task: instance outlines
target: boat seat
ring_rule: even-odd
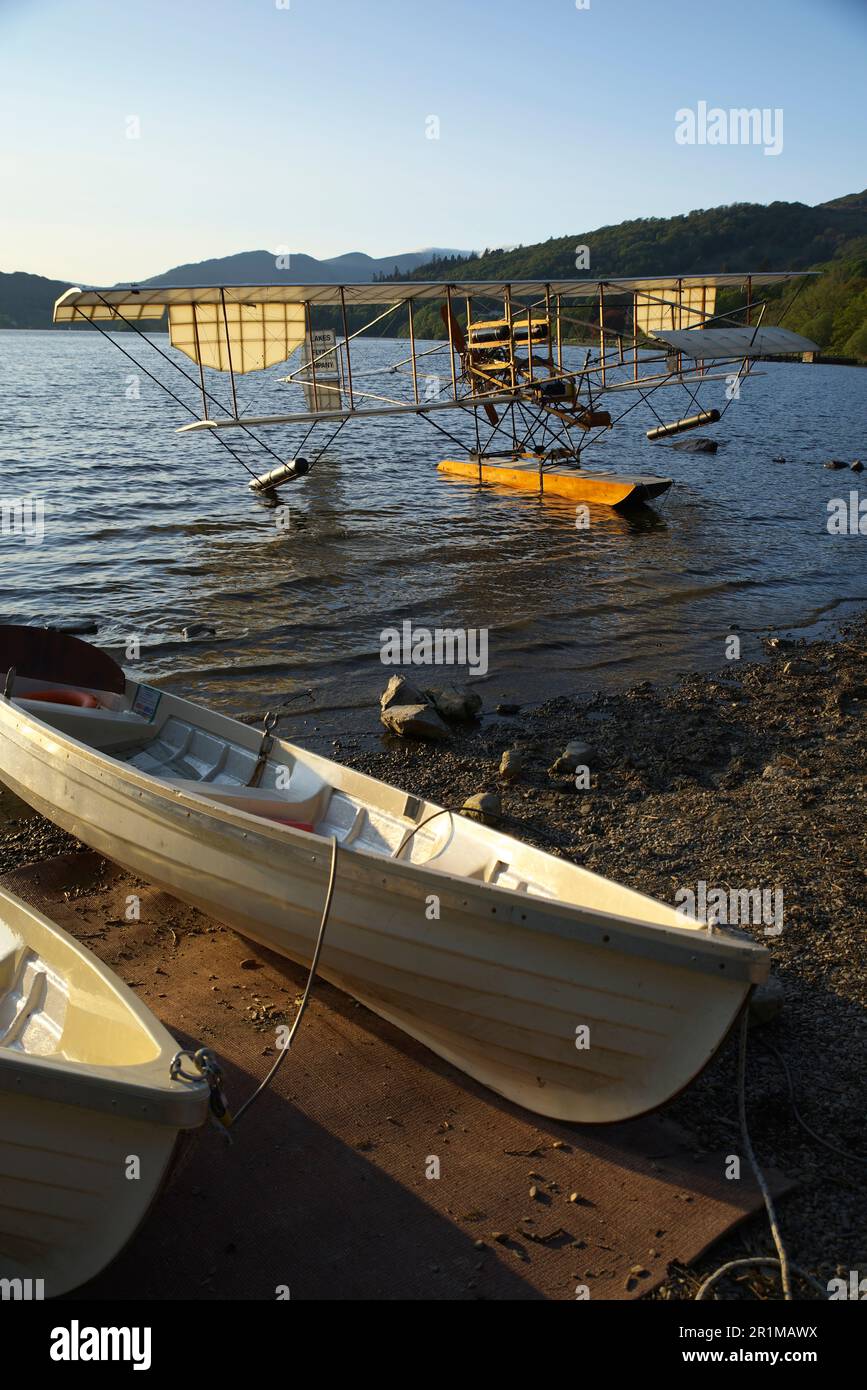
[[[316,825],[324,818],[333,790],[331,786],[305,769],[297,769],[307,775],[300,777],[290,774],[290,783],[285,791],[277,791],[268,786],[250,787],[221,783],[202,782],[194,779],[166,778],[175,789],[206,797],[214,802],[272,820],[283,819]]]
[[[149,774],[174,780],[182,779],[215,782],[244,783],[249,777],[255,764],[256,753],[236,746],[174,717],[169,719],[161,730],[146,744],[130,752],[126,760],[132,765]]]
[[[331,785],[305,765],[288,754],[286,762],[281,761],[276,747],[264,768],[259,785],[252,788],[247,785],[256,768],[258,749],[246,748],[172,717],[152,740],[130,752],[125,759],[129,764],[180,789],[208,797],[225,804],[266,816],[281,814],[301,822],[317,823],[323,816],[333,791]],[[263,802],[262,809],[249,803],[256,801]]]
[[[56,1050],[56,1042],[60,1030],[54,1028],[54,1021],[46,1011],[46,1006],[57,992],[55,984],[41,959],[31,950],[24,948],[22,942],[13,938],[14,945],[11,957],[11,972],[7,980],[0,973],[0,1046],[20,1049],[27,1034],[26,1051],[46,1055]],[[0,971],[4,961],[0,956]]]

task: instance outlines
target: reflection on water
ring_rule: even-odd
[[[565,500],[444,478],[434,466],[456,447],[428,424],[407,418],[352,422],[304,480],[280,494],[289,509],[287,530],[278,530],[276,513],[248,491],[246,474],[212,437],[175,434],[184,416],[103,340],[86,332],[2,333],[4,390],[0,421],[4,497],[35,493],[48,499],[45,542],[39,547],[8,536],[1,540],[0,609],[6,622],[94,616],[104,643],[142,635],[145,673],[228,710],[254,710],[311,689],[324,726],[353,721],[351,710],[368,708],[387,676],[379,662],[380,631],[408,619],[416,625],[489,628],[490,672],[482,683],[487,703],[669,675],[690,665],[719,665],[726,633],[741,632],[749,656],[761,631],[811,623],[867,596],[866,537],[827,535],[826,501],[866,487],[854,473],[825,471],[822,461],[867,453],[867,371],[773,363],[748,380],[716,432],[724,447],[714,456],[647,445],[643,432],[654,420],[636,408],[594,456],[600,469],[673,475],[676,487],[652,510],[625,515],[593,506],[589,530],[576,530],[574,506]],[[242,383],[254,413],[298,408],[293,392],[270,377]],[[304,430],[263,433],[283,458],[298,453]],[[358,362],[371,370],[393,354],[393,344],[359,343]],[[187,643],[180,628],[195,621],[213,624],[218,638]],[[255,458],[235,435],[231,441],[258,472],[274,462]],[[446,415],[447,429],[473,442],[462,417]],[[707,404],[722,404],[722,382],[708,387]],[[149,362],[142,347],[125,334],[123,344]],[[313,458],[324,439],[300,451]],[[681,411],[674,391],[670,416]]]

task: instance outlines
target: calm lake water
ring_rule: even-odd
[[[446,480],[435,472],[436,462],[456,450],[428,424],[401,418],[348,425],[308,478],[281,494],[290,507],[288,531],[248,489],[245,471],[213,438],[174,433],[189,417],[142,374],[135,399],[132,365],[95,332],[0,332],[0,496],[36,495],[46,500],[45,541],[28,545],[20,535],[0,537],[0,615],[3,621],[36,622],[93,617],[103,646],[141,636],[143,676],[229,712],[249,713],[296,697],[300,732],[374,728],[372,708],[389,672],[379,662],[381,629],[402,624],[489,629],[489,672],[477,685],[487,704],[671,676],[680,669],[720,665],[727,633],[741,633],[744,657],[757,655],[760,634],[833,623],[867,600],[867,537],[828,535],[827,501],[867,488],[852,472],[823,470],[825,459],[867,457],[867,370],[768,363],[746,383],[714,434],[724,445],[715,456],[648,445],[643,432],[655,422],[645,406],[634,410],[587,461],[603,469],[672,475],[676,485],[656,510],[630,517],[594,507],[590,530],[576,531],[574,507],[562,501]],[[238,395],[254,414],[301,408],[300,392],[266,375],[243,379]],[[387,395],[406,394],[403,380],[391,375],[360,377],[395,357],[396,343],[358,344],[358,384]],[[195,406],[197,391],[129,333],[117,340]],[[304,430],[259,432],[283,458],[295,454]],[[217,637],[187,642],[180,629],[196,621],[214,625]],[[671,390],[663,417],[692,412],[684,392]],[[468,440],[471,425],[450,412],[434,418]],[[705,388],[703,405],[724,405],[721,381]],[[459,669],[433,672],[433,681],[465,678]],[[212,390],[226,402],[229,382],[215,377]],[[313,438],[302,450],[311,459],[321,446]]]

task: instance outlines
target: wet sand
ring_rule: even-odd
[[[696,1152],[692,1135],[659,1115],[598,1129],[547,1121],[499,1098],[320,978],[291,1051],[271,1084],[232,1130],[233,1144],[211,1125],[184,1138],[171,1177],[125,1252],[74,1296],[86,1299],[272,1299],[279,1285],[290,1287],[292,1300],[573,1300],[579,1283],[593,1300],[635,1300],[660,1286],[673,1262],[694,1259],[762,1201],[754,1184],[726,1182],[724,1151]],[[295,1017],[307,972],[87,852],[52,857],[3,878],[3,884],[39,908],[99,955],[149,1005],[183,1047],[209,1046],[220,1060],[229,1107],[236,1115],[275,1060],[275,1029]],[[131,892],[140,900],[140,918],[127,922],[124,910]]]

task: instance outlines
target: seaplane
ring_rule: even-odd
[[[651,444],[720,422],[757,360],[817,351],[816,344],[786,328],[764,324],[768,291],[792,280],[804,284],[804,272],[783,271],[605,279],[440,282],[386,281],[360,284],[71,288],[54,305],[55,324],[90,323],[194,417],[178,433],[208,433],[247,470],[253,491],[272,501],[281,487],[305,478],[350,421],[404,415],[426,422],[449,442],[449,454],[437,465],[442,474],[483,486],[498,485],[618,508],[652,503],[672,487],[672,478],[596,471],[593,451],[637,407],[653,417],[645,435]],[[239,377],[282,368],[300,351],[300,365],[277,380],[296,395],[282,413],[258,414],[239,402]],[[195,392],[195,405],[161,380],[128,350],[130,336],[182,375]],[[394,358],[371,368],[358,348],[365,335]],[[291,455],[269,443],[276,428],[300,433]],[[166,316],[170,351],[153,330]],[[264,472],[250,466],[249,450],[260,451]],[[219,382],[229,378],[229,402],[221,401]],[[389,394],[375,389],[378,377],[387,377]],[[707,406],[708,391],[716,391],[720,404]],[[195,364],[197,376],[187,370],[183,358]]]

